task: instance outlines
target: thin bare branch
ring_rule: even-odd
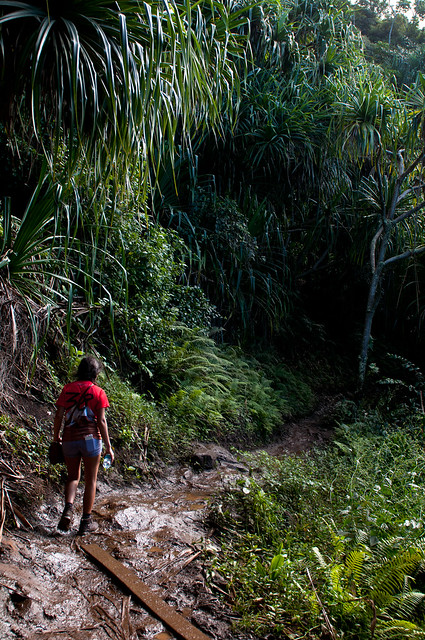
[[[404,180],[405,178],[415,170],[418,165],[425,157],[425,150],[423,150],[421,154],[417,157],[415,161],[411,164],[398,176],[397,181],[400,185]]]
[[[412,216],[420,211],[425,208],[425,201],[419,205],[402,214],[396,218],[391,221],[391,222],[394,226],[403,220]]]
[[[370,256],[371,268],[373,274],[376,270],[376,248],[377,242],[383,231],[383,226],[381,226],[376,233],[373,238],[371,242],[370,251]]]
[[[307,567],[307,574],[312,588],[323,615],[327,629],[332,640],[337,640],[337,636],[334,628],[330,621],[329,617],[319,596],[316,588],[312,579],[311,573]]]
[[[385,267],[389,264],[397,262],[401,260],[403,260],[416,255],[422,254],[425,250],[425,246],[421,247],[419,247],[415,249],[406,251],[401,254],[394,256],[391,257],[384,261],[383,265]]]

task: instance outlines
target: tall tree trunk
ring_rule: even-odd
[[[403,164],[401,163],[398,168],[398,177],[391,200],[388,206],[384,199],[382,191],[382,177],[378,170],[378,178],[381,195],[381,223],[371,242],[370,249],[370,259],[372,274],[369,291],[364,324],[359,363],[359,378],[360,388],[362,388],[365,380],[373,320],[381,295],[381,283],[385,266],[385,259],[391,236],[393,221],[400,192],[400,177],[403,172]]]
[[[393,263],[425,252],[425,246],[412,248],[390,257],[386,257],[393,230],[402,222],[414,216],[425,208],[424,201],[396,216],[397,207],[407,193],[413,189],[408,188],[400,198],[401,185],[408,176],[413,173],[422,162],[425,156],[425,152],[423,151],[405,170],[402,152],[397,152],[397,177],[390,203],[385,202],[382,186],[382,177],[378,169],[378,178],[381,195],[381,223],[371,242],[370,251],[370,257],[372,276],[370,283],[359,360],[359,378],[360,388],[362,388],[365,380],[373,320],[381,295],[381,284],[387,266]]]
[[[380,284],[382,273],[382,266],[380,269],[376,269],[372,276],[372,279],[370,284],[367,304],[364,324],[359,363],[359,377],[360,387],[362,387],[364,383],[368,358],[373,320],[381,295],[380,288]]]

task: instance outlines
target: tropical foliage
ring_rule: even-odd
[[[317,316],[307,301],[314,301],[315,291],[335,299],[336,289],[349,281],[362,298],[346,330],[359,333],[365,323],[360,376],[364,380],[372,327],[371,321],[385,297],[389,271],[399,269],[400,257],[420,259],[421,116],[423,109],[421,79],[403,94],[385,72],[369,65],[363,55],[361,37],[344,5],[314,2],[257,5],[250,10],[232,3],[149,5],[127,2],[116,7],[94,0],[88,4],[73,2],[65,8],[45,2],[1,2],[2,75],[4,99],[2,147],[12,185],[11,198],[3,184],[4,229],[1,268],[6,285],[27,298],[59,307],[68,342],[76,334],[85,349],[102,326],[105,338],[97,344],[117,365],[154,382],[155,372],[165,368],[173,349],[175,325],[224,328],[230,341],[266,339],[269,343],[285,331],[296,308],[304,307]],[[364,278],[373,246],[383,254],[373,260],[369,304]],[[16,167],[30,167],[27,186],[18,194]],[[397,156],[412,170],[395,175]],[[125,339],[125,351],[116,345]]]
[[[415,419],[403,427],[411,429],[410,436],[396,431],[380,435],[375,434],[383,426],[378,414],[371,416],[363,414],[340,430],[339,439],[331,449],[300,457],[288,457],[277,460],[266,455],[249,457],[251,476],[240,482],[238,489],[224,497],[218,497],[211,516],[220,537],[222,552],[217,559],[210,558],[210,578],[213,584],[218,573],[222,591],[225,579],[227,596],[240,614],[240,624],[261,635],[301,637],[307,632],[311,637],[354,638],[386,638],[423,637],[425,633],[423,574],[424,551],[423,536],[423,503],[424,461],[421,432]]]
[[[400,638],[424,636],[423,545],[423,353],[424,144],[425,82],[421,72],[424,37],[419,21],[424,7],[418,2],[412,19],[381,0],[349,4],[319,0],[245,1],[221,0],[110,3],[99,0],[0,0],[0,215],[0,406],[13,410],[16,389],[29,388],[43,400],[69,376],[78,357],[89,350],[104,359],[114,445],[121,450],[119,472],[139,476],[159,457],[185,456],[193,439],[252,445],[272,439],[286,421],[311,411],[320,396],[349,391],[351,400],[340,405],[329,425],[341,427],[336,443],[326,451],[279,461],[250,457],[251,475],[241,482],[238,491],[215,505],[214,522],[225,527],[222,556],[211,560],[211,578],[222,572],[226,596],[241,615],[241,624],[260,634],[290,637]],[[11,456],[22,447],[28,465],[47,447],[42,425],[1,416],[3,450]],[[49,470],[40,463],[36,472],[47,477]],[[51,380],[48,393],[39,380]]]
[[[209,3],[203,11],[188,4],[146,5],[142,13],[138,2],[121,3],[120,8],[96,0],[88,4],[76,2],[66,4],[43,2],[2,2],[0,6],[0,28],[3,152],[16,184],[16,169],[31,167],[27,183],[9,198],[9,183],[5,179],[1,195],[3,214],[3,249],[0,263],[1,277],[9,290],[29,300],[40,300],[58,306],[65,300],[68,338],[71,324],[85,310],[90,321],[84,330],[91,336],[101,321],[96,311],[108,308],[113,343],[113,301],[102,276],[108,264],[117,265],[116,254],[124,256],[120,230],[108,245],[108,236],[116,220],[131,207],[135,220],[146,215],[149,183],[153,183],[162,159],[173,154],[176,146],[190,143],[190,133],[207,125],[218,128],[225,104],[233,108],[233,91],[239,86],[236,65],[243,70],[244,38],[238,31],[246,19],[231,3]],[[121,263],[119,280],[125,286],[126,271]],[[39,337],[32,321],[36,344]]]
[[[108,166],[119,158],[121,167],[127,155],[146,159],[168,146],[173,148],[178,120],[184,135],[200,123],[215,122],[220,115],[222,99],[229,100],[237,79],[233,57],[243,55],[238,29],[245,20],[231,5],[214,2],[195,7],[185,3],[151,4],[141,7],[137,1],[120,2],[119,8],[98,0],[83,3],[77,0],[65,5],[41,1],[24,3],[4,0],[1,4],[2,72],[2,94],[6,97],[4,119],[11,126],[19,124],[32,130],[48,156],[54,157],[64,139],[69,157],[74,160],[73,150],[80,149],[97,163],[102,161],[101,150]]]

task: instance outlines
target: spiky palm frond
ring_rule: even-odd
[[[77,228],[72,223],[69,212],[69,202],[72,198],[72,184],[64,185],[53,181],[46,163],[42,167],[39,183],[29,199],[23,214],[20,218],[12,215],[12,204],[9,199],[5,199],[2,212],[2,226],[3,236],[0,243],[0,278],[6,291],[9,287],[26,307],[33,329],[34,346],[36,350],[40,335],[37,327],[40,308],[45,310],[44,326],[48,325],[52,310],[58,311],[69,332],[73,300],[79,298],[79,312],[89,313],[99,304],[99,300],[103,298],[109,303],[112,334],[113,336],[113,314],[111,297],[102,277],[102,262],[107,256],[109,261],[116,261],[124,283],[126,278],[125,268],[101,244],[100,239],[89,233],[86,238],[74,237]],[[100,224],[94,230],[99,233]],[[63,225],[62,216],[68,224]]]
[[[54,222],[59,204],[60,187],[51,183],[45,173],[31,197],[21,219],[13,217],[11,213],[11,204],[9,200],[5,200],[3,210],[3,235],[0,256],[0,275],[4,281],[9,281],[13,287],[25,297],[36,300],[43,304],[49,301],[49,292],[55,288],[49,280],[54,276],[51,269],[53,248],[55,245]],[[58,272],[57,277],[62,278]]]
[[[409,136],[411,141],[423,145],[425,134],[425,113],[424,109],[425,105],[425,75],[419,72],[415,84],[406,89],[405,97],[406,103],[411,113],[412,117],[410,124]]]
[[[398,104],[390,87],[387,87],[382,79],[371,77],[365,74],[364,78],[358,78],[358,82],[353,85],[345,83],[339,88],[340,98],[337,103],[340,114],[340,146],[343,153],[347,153],[349,157],[355,160],[363,160],[367,157],[373,158],[386,147],[387,135],[391,128],[391,121],[397,118]]]
[[[2,53],[2,86],[5,102],[13,122],[23,106],[30,113],[35,132],[42,137],[47,123],[53,123],[56,135],[64,128],[86,134],[101,127],[108,119],[113,128],[118,127],[118,113],[123,110],[133,126],[131,101],[138,98],[140,87],[137,49],[150,41],[135,12],[137,3],[124,2],[121,11],[100,0],[90,0],[84,3],[79,0],[64,5],[58,2],[1,0],[0,14]],[[21,96],[29,100],[29,105],[21,103]]]
[[[257,64],[269,68],[287,70],[298,65],[304,68],[310,81],[318,82],[327,73],[333,73],[337,67],[345,66],[357,60],[362,47],[360,35],[351,23],[347,21],[343,8],[331,2],[313,1],[297,1],[285,0],[281,2],[255,7],[252,17],[253,29],[252,44]]]
[[[83,155],[106,165],[129,155],[148,158],[154,150],[173,149],[177,125],[187,134],[191,129],[218,120],[224,102],[232,106],[232,92],[240,80],[235,65],[244,55],[244,37],[240,35],[241,26],[247,21],[243,12],[230,1],[212,0],[197,5],[179,0],[141,4],[136,0],[125,0],[116,6],[101,0],[75,0],[65,5],[59,2],[0,0],[0,62],[2,95],[7,109],[1,117],[9,123],[26,122],[30,113],[33,128],[47,155],[55,154],[65,132],[70,158],[83,149]]]

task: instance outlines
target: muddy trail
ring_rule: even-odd
[[[252,635],[234,631],[232,624],[236,618],[223,599],[223,585],[206,579],[204,564],[205,555],[215,554],[218,550],[211,531],[207,527],[205,518],[212,495],[227,488],[248,470],[224,449],[204,446],[199,455],[204,470],[196,471],[190,466],[171,467],[157,480],[129,486],[121,484],[113,469],[100,476],[94,512],[99,527],[97,531],[83,537],[77,536],[81,504],[81,487],[77,499],[73,524],[69,533],[60,533],[55,529],[62,509],[62,495],[52,495],[31,517],[32,529],[5,529],[0,550],[0,639],[53,640],[165,640],[182,637],[149,611],[108,573],[88,556],[82,546],[96,544],[124,566],[131,569],[158,596],[200,631],[215,640],[254,640]],[[267,448],[270,454],[279,456],[293,454],[316,445],[323,446],[333,435],[324,423],[324,416],[319,412],[310,418],[287,426],[279,442]]]

